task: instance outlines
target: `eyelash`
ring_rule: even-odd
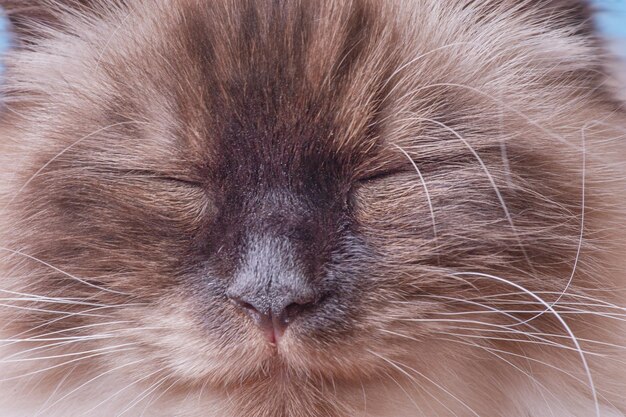
[[[156,176],[152,177],[149,177],[159,180],[171,183],[187,186],[189,187],[204,188],[204,184],[201,182],[196,181],[187,179],[177,178],[179,177],[163,176]]]
[[[407,172],[406,170],[398,169],[393,169],[395,170],[390,170],[373,173],[373,174],[357,179],[357,183],[367,183],[387,179]]]
[[[204,188],[206,186],[203,182],[186,178],[177,177],[177,176],[166,175],[162,173],[145,170],[119,170],[115,172],[127,178],[132,177],[148,180],[152,180],[166,182],[185,186],[190,187],[200,188]]]
[[[345,194],[345,204],[348,206],[352,206],[354,203],[354,192],[361,186],[366,184],[384,180],[403,173],[408,171],[401,169],[391,169],[377,172],[357,178],[351,183]]]

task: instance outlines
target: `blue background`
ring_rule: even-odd
[[[626,59],[626,0],[592,0],[592,3],[597,7],[598,11],[596,18],[598,22],[598,26],[602,30],[606,37],[615,42],[616,51]],[[9,47],[9,37],[7,33],[7,27],[5,19],[0,16],[0,54]]]
[[[594,2],[599,10],[599,12],[597,17],[600,27],[608,37],[626,39],[626,0],[596,0]]]
[[[0,51],[4,51],[8,46],[8,39],[6,33],[6,21],[4,18],[0,17]]]

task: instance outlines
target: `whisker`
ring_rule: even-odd
[[[599,299],[584,295],[578,294],[568,293],[564,296],[573,298],[584,299],[589,300],[603,305],[604,306],[622,310],[626,311],[626,307],[619,306],[611,303],[605,300]],[[486,295],[479,298],[489,298],[497,298],[504,297],[514,295],[526,295],[526,293],[518,292],[512,293],[504,293],[492,295]],[[560,292],[548,291],[536,291],[535,294],[548,294],[552,295],[556,294],[560,294]],[[506,300],[504,301],[519,302],[515,300]],[[565,304],[562,300],[559,304]],[[532,301],[528,301],[536,304],[538,303]]]
[[[116,294],[121,295],[130,296],[131,294],[126,293],[102,287],[84,280],[66,272],[42,260],[22,252],[3,247],[0,247],[0,250],[8,252],[12,254],[22,256],[28,259],[32,260],[45,266],[68,277],[85,285],[102,291]]]
[[[41,409],[34,417],[38,417],[42,415],[46,411],[47,411],[65,399],[69,397],[95,381],[105,376],[115,372],[126,367],[135,365],[146,361],[144,358],[139,360],[135,361],[115,367],[106,371],[87,381],[76,388],[67,393],[62,397],[57,400],[45,408]]]
[[[128,19],[132,14],[132,12],[128,12],[118,25],[115,28],[111,33],[104,45],[100,51],[98,56],[96,60],[96,64],[93,72],[97,73],[100,67],[103,58],[106,51],[109,47],[110,44],[115,37],[118,32],[124,25]]]
[[[518,332],[511,332],[510,328],[509,330],[497,329],[492,329],[460,327],[456,327],[452,326],[451,329],[460,330],[472,330],[484,332],[495,333],[513,333],[518,334]],[[595,340],[591,339],[582,338],[578,337],[578,341],[592,344],[596,344],[608,347],[620,349],[626,349],[626,346],[619,345]],[[549,333],[523,332],[519,333],[530,336],[561,338],[567,338],[569,341],[569,336],[558,334]]]
[[[424,86],[421,86],[413,92],[417,93],[422,90],[443,87],[448,87],[463,88],[481,95],[495,101],[503,109],[508,109],[523,119],[530,124],[549,136],[555,139],[566,146],[578,149],[576,146],[567,141],[563,138],[548,130],[532,119],[527,115],[512,106],[506,102],[495,97],[475,87],[462,84],[452,83],[435,83]]]
[[[430,194],[427,185],[423,176],[417,165],[413,159],[404,149],[397,145],[395,145],[404,155],[412,164],[421,182],[424,189],[425,195],[429,208],[431,216],[433,230],[433,234],[435,242],[439,241],[438,240],[437,233],[437,224],[434,212],[434,209]]]
[[[386,87],[389,82],[396,76],[406,68],[420,60],[432,54],[451,47],[466,45],[472,45],[476,43],[464,41],[462,42],[457,42],[449,43],[445,45],[438,47],[432,49],[413,58],[407,62],[399,66],[387,79],[383,87]],[[386,95],[382,101],[382,102],[386,102],[393,94],[400,84],[395,84]]]
[[[49,403],[60,390],[63,385],[75,370],[77,369],[78,365],[75,365],[71,370],[66,373],[56,386],[54,390],[48,397],[46,400],[39,409],[36,414],[39,414]]]
[[[596,417],[600,417],[600,407],[596,390],[592,375],[585,354],[582,350],[575,335],[560,314],[555,311],[553,307],[536,294],[520,285],[511,281],[492,275],[475,272],[460,272],[455,275],[467,275],[490,279],[502,283],[513,286],[515,288],[526,293],[544,305],[554,316],[561,324],[570,337],[577,350],[578,350],[581,361],[587,375],[590,391],[591,391],[594,403]]]
[[[146,375],[136,380],[125,386],[91,408],[83,414],[88,414],[104,405],[123,392],[133,386],[148,378],[162,371],[163,370],[159,369]]]
[[[0,383],[16,380],[30,376],[39,374],[61,367],[95,357],[113,354],[128,351],[135,350],[131,347],[110,351],[97,353],[89,355],[79,358],[64,362],[53,366],[23,374],[19,376],[12,377],[0,379]]]
[[[82,314],[81,313],[73,313],[65,314],[64,316],[49,320],[41,324],[23,331],[11,337],[14,339],[20,338],[19,337],[35,331],[42,328],[48,327],[53,324],[64,320],[73,318],[80,314]],[[84,310],[84,312],[96,311],[112,307],[99,307],[91,309]],[[10,343],[10,344],[19,342],[21,340],[16,340]],[[62,331],[58,331],[56,332],[51,332],[51,334],[55,334]],[[104,316],[104,318],[112,318],[108,315]],[[47,336],[45,333],[43,336]]]
[[[64,354],[42,357],[29,358],[10,360],[5,360],[7,359],[0,360],[0,363],[16,363],[36,361],[45,360],[55,359],[67,357],[77,356],[89,353],[100,352],[104,352],[113,349],[130,346],[138,345],[140,343],[135,342],[131,343],[128,343],[96,349],[80,352],[75,352]]]
[[[421,377],[435,386],[465,407],[472,414],[477,417],[481,417],[472,408],[460,399],[453,394],[447,389],[422,373],[406,365],[402,364],[402,366],[391,360],[371,350],[367,350],[373,355],[376,356],[389,364],[406,376],[411,379],[412,379],[411,375],[407,371],[402,368],[405,367],[417,375]]]
[[[49,304],[75,305],[86,306],[90,306],[103,307],[104,305],[100,304],[83,302],[66,300],[60,299],[32,298],[22,297],[17,297],[15,298],[0,298],[0,301],[5,302],[31,302]]]
[[[536,273],[533,265],[520,237],[504,198],[489,169],[478,153],[465,138],[454,129],[446,124],[434,119],[420,117],[413,120],[420,120],[434,124],[450,132],[465,145],[477,161],[481,167],[492,187],[499,201],[508,222],[516,237],[520,249],[528,265],[533,272]]]
[[[452,297],[442,296],[438,296],[429,294],[425,297],[439,299],[462,303],[480,307],[484,308],[494,313],[501,314],[507,317],[516,322],[521,322],[521,319],[515,316],[509,311],[504,311],[488,305],[471,300]],[[448,315],[453,315],[457,313],[447,312],[435,312],[429,314]],[[533,329],[539,331],[535,327],[531,325],[526,325]],[[463,314],[465,313],[458,313],[459,315]]]
[[[68,345],[75,343],[119,337],[110,333],[98,334],[94,334],[77,336],[71,336],[64,340],[53,343],[47,343],[43,346],[39,346],[18,352],[8,356],[4,359],[9,359],[13,357],[40,350],[45,350],[59,346]],[[93,325],[79,326],[65,330],[60,330],[46,334],[36,336],[28,340],[14,338],[13,341],[0,346],[3,348],[17,343],[34,342],[46,341],[45,338],[52,335],[72,331],[99,326],[130,323],[131,322],[127,322],[120,321],[116,322],[98,323]]]
[[[139,417],[143,417],[150,406],[161,398],[172,388],[183,378],[179,378],[174,381],[165,389],[155,397],[150,400],[146,405],[141,413]]]
[[[551,405],[543,393],[546,392],[555,400],[563,406],[563,403],[553,391],[549,389],[530,373],[525,371],[519,366],[508,360],[501,355],[493,351],[488,347],[482,346],[476,343],[470,342],[466,343],[459,341],[459,343],[481,349],[497,358],[510,366],[514,369],[526,376],[529,379],[539,388],[537,391],[542,397],[552,416],[552,417],[556,417],[551,407]]]
[[[131,121],[127,121],[115,123],[98,129],[85,136],[82,137],[65,148],[50,159],[40,168],[20,187],[12,198],[8,202],[2,209],[5,209],[10,206],[26,187],[37,177],[53,162],[75,146],[83,141],[88,139],[111,128],[122,126],[130,124],[139,124],[143,122],[141,122],[135,120]]]
[[[579,234],[578,241],[573,267],[568,279],[564,288],[555,301],[550,303],[552,307],[558,303],[569,289],[572,283],[577,270],[577,268],[579,261],[584,237],[585,217],[585,206],[586,202],[585,198],[586,186],[586,149],[585,130],[591,125],[587,124],[581,129],[581,145],[582,161],[581,196],[580,230]],[[548,309],[528,319],[529,322],[536,319],[547,312],[548,312]]]
[[[472,335],[463,333],[459,333],[447,332],[442,331],[437,333],[468,338],[475,339],[483,340],[511,342],[545,346],[553,347],[572,351],[580,353],[587,355],[605,358],[606,356],[602,354],[591,352],[581,349],[580,350],[575,348],[550,341],[545,342],[541,341],[509,338],[484,335]]]
[[[520,331],[513,331],[513,333],[535,338],[541,341],[504,338],[499,338],[487,336],[462,334],[457,334],[447,331],[435,331],[435,333],[448,335],[465,336],[472,338],[490,340],[498,340],[533,344],[540,345],[546,345],[552,347],[579,352],[579,350],[570,346],[564,345],[554,341],[546,340],[541,339],[539,336],[532,336],[528,333]],[[464,320],[442,320],[430,319],[424,321],[431,322],[436,322],[470,324],[477,324],[502,328],[511,329],[505,326],[476,321]],[[379,331],[392,334],[412,340],[419,341],[419,339],[395,332],[383,329],[379,329]],[[455,329],[483,331],[490,331],[487,329],[460,327],[448,326],[447,329]],[[603,357],[603,355],[593,352],[582,351],[590,355]],[[422,321],[420,320],[409,320],[408,321]]]
[[[583,310],[565,305],[561,305],[559,308],[558,313],[562,315],[592,315],[620,321],[626,321],[626,319],[620,317],[626,317],[626,314],[618,313],[609,313],[591,310]],[[435,312],[431,314],[434,314],[448,316],[478,315],[503,313],[514,314],[538,314],[545,310],[528,310],[518,309],[516,310],[484,311],[449,312]],[[526,325],[528,323],[518,320],[518,323],[506,325],[510,327],[522,324]],[[512,302],[511,304],[516,304]]]
[[[35,312],[51,314],[68,314],[68,311],[56,310],[50,310],[41,308],[20,306],[10,304],[6,304],[0,303],[0,307],[4,307],[10,309],[21,310]],[[74,315],[78,316],[89,317],[103,318],[107,318],[110,316],[106,315],[94,314],[89,313],[75,312]]]
[[[15,298],[15,300],[24,300],[49,302],[53,302],[73,304],[92,306],[108,306],[104,304],[90,303],[85,301],[81,299],[77,299],[56,297],[38,295],[20,292],[6,290],[4,289],[0,289],[0,293],[2,293],[19,296],[22,298]],[[0,301],[4,300],[5,301],[10,299],[8,298],[4,299],[0,298]]]
[[[101,336],[95,335],[85,335],[83,336],[72,336],[53,338],[36,338],[14,339],[4,339],[0,340],[0,342],[20,343],[29,342],[39,343],[44,342],[51,342],[73,340],[80,339],[84,339],[97,338]]]
[[[145,390],[140,393],[135,399],[131,401],[127,407],[114,417],[120,417],[125,414],[139,404],[145,399],[159,388],[169,377],[163,377],[160,379]]]

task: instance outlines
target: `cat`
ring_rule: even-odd
[[[611,70],[612,62],[594,28],[589,5],[575,0],[283,0],[0,0],[13,26],[15,47],[4,59],[0,145],[0,417],[148,416],[161,417],[626,417],[626,196],[626,119]]]

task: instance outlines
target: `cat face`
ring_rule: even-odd
[[[580,249],[581,177],[580,128],[590,117],[583,103],[611,106],[601,90],[594,43],[576,7],[549,9],[563,12],[556,19],[531,5],[421,2],[417,5],[382,2],[234,2],[167,1],[155,5],[142,2],[112,6],[91,5],[57,16],[40,9],[32,18],[50,21],[53,29],[38,30],[8,62],[6,137],[23,138],[20,165],[13,163],[6,193],[5,262],[14,277],[13,287],[63,301],[52,311],[36,299],[28,305],[37,310],[19,316],[12,326],[27,331],[47,323],[46,332],[98,337],[107,331],[124,350],[123,360],[189,384],[226,386],[280,377],[357,380],[389,372],[396,360],[415,364],[434,352],[464,348],[450,340],[456,330],[471,336],[482,329],[445,318],[490,309],[506,294],[519,313],[481,315],[481,324],[501,326],[526,320],[547,308],[527,294],[543,292],[548,306],[569,282]],[[554,319],[547,316],[534,324],[554,328]],[[27,27],[22,15],[16,14],[16,28]],[[97,346],[110,346],[110,340],[92,342]],[[574,127],[551,121],[573,120]]]

